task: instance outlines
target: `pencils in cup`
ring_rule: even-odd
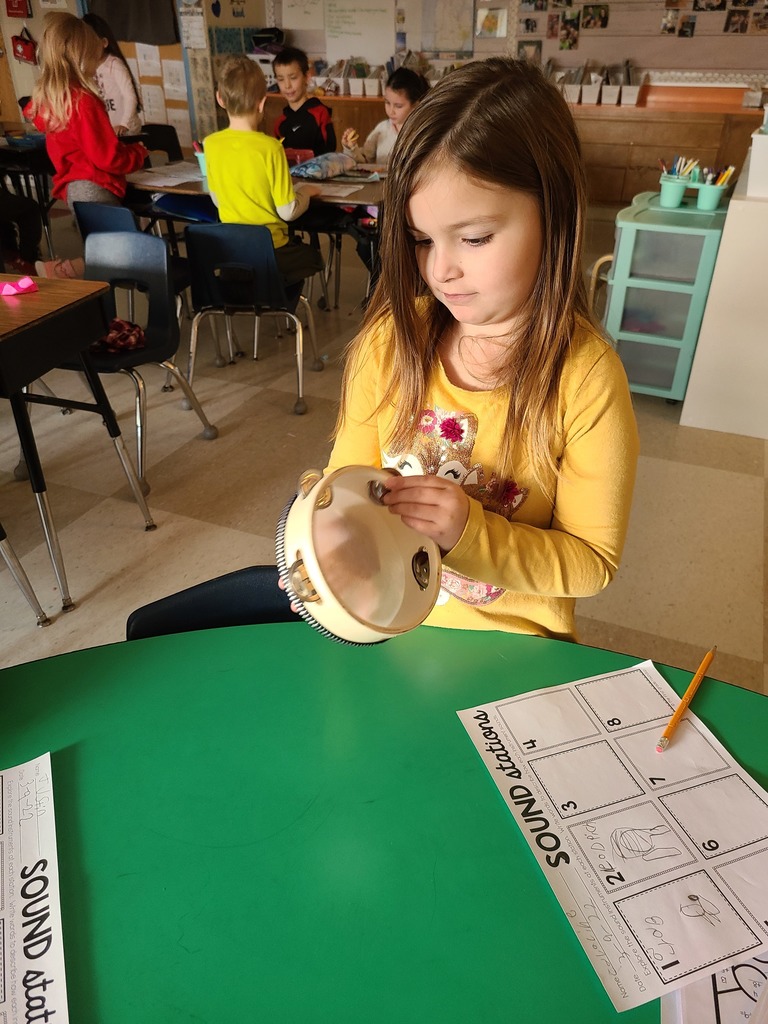
[[[661,753],[665,751],[669,745],[670,740],[683,716],[687,710],[693,697],[698,689],[715,655],[717,648],[716,645],[705,655],[693,678],[656,746],[657,752]]]

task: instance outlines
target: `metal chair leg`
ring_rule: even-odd
[[[296,329],[296,354],[297,376],[297,399],[293,410],[296,415],[303,415],[307,410],[307,406],[303,396],[303,327],[299,317],[291,313],[291,317]]]
[[[206,439],[215,439],[218,435],[218,428],[211,424],[208,420],[197,397],[178,367],[171,360],[167,360],[160,364],[164,368],[177,379],[184,393],[186,400],[191,408],[195,411],[203,426],[202,438]]]
[[[260,329],[260,319],[259,315],[255,315],[254,318],[253,343],[253,357],[254,361],[258,360],[258,348]]]
[[[15,552],[7,539],[7,535],[0,523],[0,552],[12,576],[19,587],[36,616],[37,625],[41,627],[49,625],[51,621],[40,604],[24,569]]]
[[[325,365],[323,361],[319,356],[317,349],[315,327],[311,304],[303,295],[299,297],[299,303],[306,313],[307,319],[307,326],[314,358],[311,368],[315,371],[322,371]],[[291,317],[296,323],[300,323],[298,317]],[[297,330],[297,348],[299,343],[298,332]]]
[[[136,368],[126,368],[120,371],[130,377],[134,384],[135,392],[135,422],[137,461],[137,474],[143,495],[149,493],[149,485],[145,478],[146,456],[146,438],[145,434],[146,414],[146,388],[143,378]]]

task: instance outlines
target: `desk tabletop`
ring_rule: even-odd
[[[196,176],[198,172],[197,164],[184,162],[189,169],[190,177],[187,181],[179,174],[183,166],[179,163],[167,165],[174,180],[165,180],[163,175],[164,167],[159,167],[152,171],[143,170],[127,175],[127,181],[139,190],[156,193],[197,196],[210,194],[207,179]],[[346,196],[323,195],[313,197],[313,201],[328,203],[334,205],[377,205],[382,202],[383,181],[363,183],[353,192]],[[310,183],[321,185],[326,184],[332,186],[337,183],[331,178],[326,182],[319,181]],[[294,179],[294,184],[301,183],[299,179]]]
[[[493,1018],[523,1022],[658,1024],[657,1002],[617,1015],[456,714],[461,708],[631,665],[638,659],[587,647],[513,634],[464,632],[426,627],[367,649],[331,643],[301,623],[210,631],[107,646],[0,671],[0,747],[3,765],[18,764],[51,749],[70,1013],[78,1024],[212,1021],[404,1024],[428,1021],[462,1024]],[[768,781],[765,747],[768,701],[758,694],[709,680],[696,697],[696,712],[763,786]],[[659,666],[664,677],[682,694],[691,675]]]
[[[39,290],[34,292],[10,296],[0,296],[0,339],[5,339],[35,323],[39,323],[60,313],[65,310],[86,302],[107,291],[109,287],[106,282],[75,279],[60,279],[34,278]],[[3,283],[19,280],[19,274],[0,274],[0,287]]]

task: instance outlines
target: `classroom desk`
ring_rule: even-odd
[[[187,181],[181,180],[159,186],[153,183],[146,171],[139,171],[127,175],[127,181],[139,190],[156,193],[199,196],[209,194],[207,179],[193,178]],[[383,181],[366,183],[357,191],[345,197],[323,195],[313,198],[313,200],[334,205],[377,205],[382,201]],[[335,179],[330,179],[326,182],[319,181],[310,183],[321,185],[325,184],[332,185]],[[198,164],[189,163],[190,172],[196,171]],[[294,179],[294,184],[306,183],[309,179]],[[162,171],[159,167],[155,173]],[[169,165],[175,168],[179,165]]]
[[[334,644],[300,622],[209,631],[106,646],[0,671],[0,747],[4,767],[51,750],[70,1013],[76,1024],[179,1024],[232,1021],[277,1024],[472,1024],[490,1020],[568,1024],[659,1024],[658,1002],[617,1015],[507,808],[454,712],[476,704],[634,664],[638,659],[574,644],[512,634],[424,628],[366,649]],[[696,697],[695,711],[763,786],[768,782],[765,747],[768,701],[762,695],[709,680]],[[664,677],[682,694],[691,674],[659,666]]]
[[[47,498],[47,490],[27,407],[29,403],[52,405],[99,413],[114,443],[131,488],[144,517],[146,529],[153,529],[154,525],[133,466],[125,448],[117,421],[98,375],[93,370],[87,351],[90,344],[105,333],[105,321],[100,299],[108,290],[108,283],[96,281],[48,279],[36,278],[38,292],[0,298],[0,396],[10,401],[32,489],[35,495],[47,546],[60,591],[63,610],[69,610],[74,606],[67,583],[64,564],[53,519]],[[92,404],[28,393],[24,390],[40,377],[66,362],[79,357],[94,400]],[[0,274],[0,284],[18,280],[18,275]]]

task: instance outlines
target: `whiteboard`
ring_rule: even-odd
[[[325,0],[325,31],[328,63],[355,56],[365,58],[369,64],[383,64],[392,57],[394,50],[394,6],[391,0]]]
[[[283,0],[282,11],[282,24],[286,27],[306,29],[323,29],[324,21],[323,0]]]

